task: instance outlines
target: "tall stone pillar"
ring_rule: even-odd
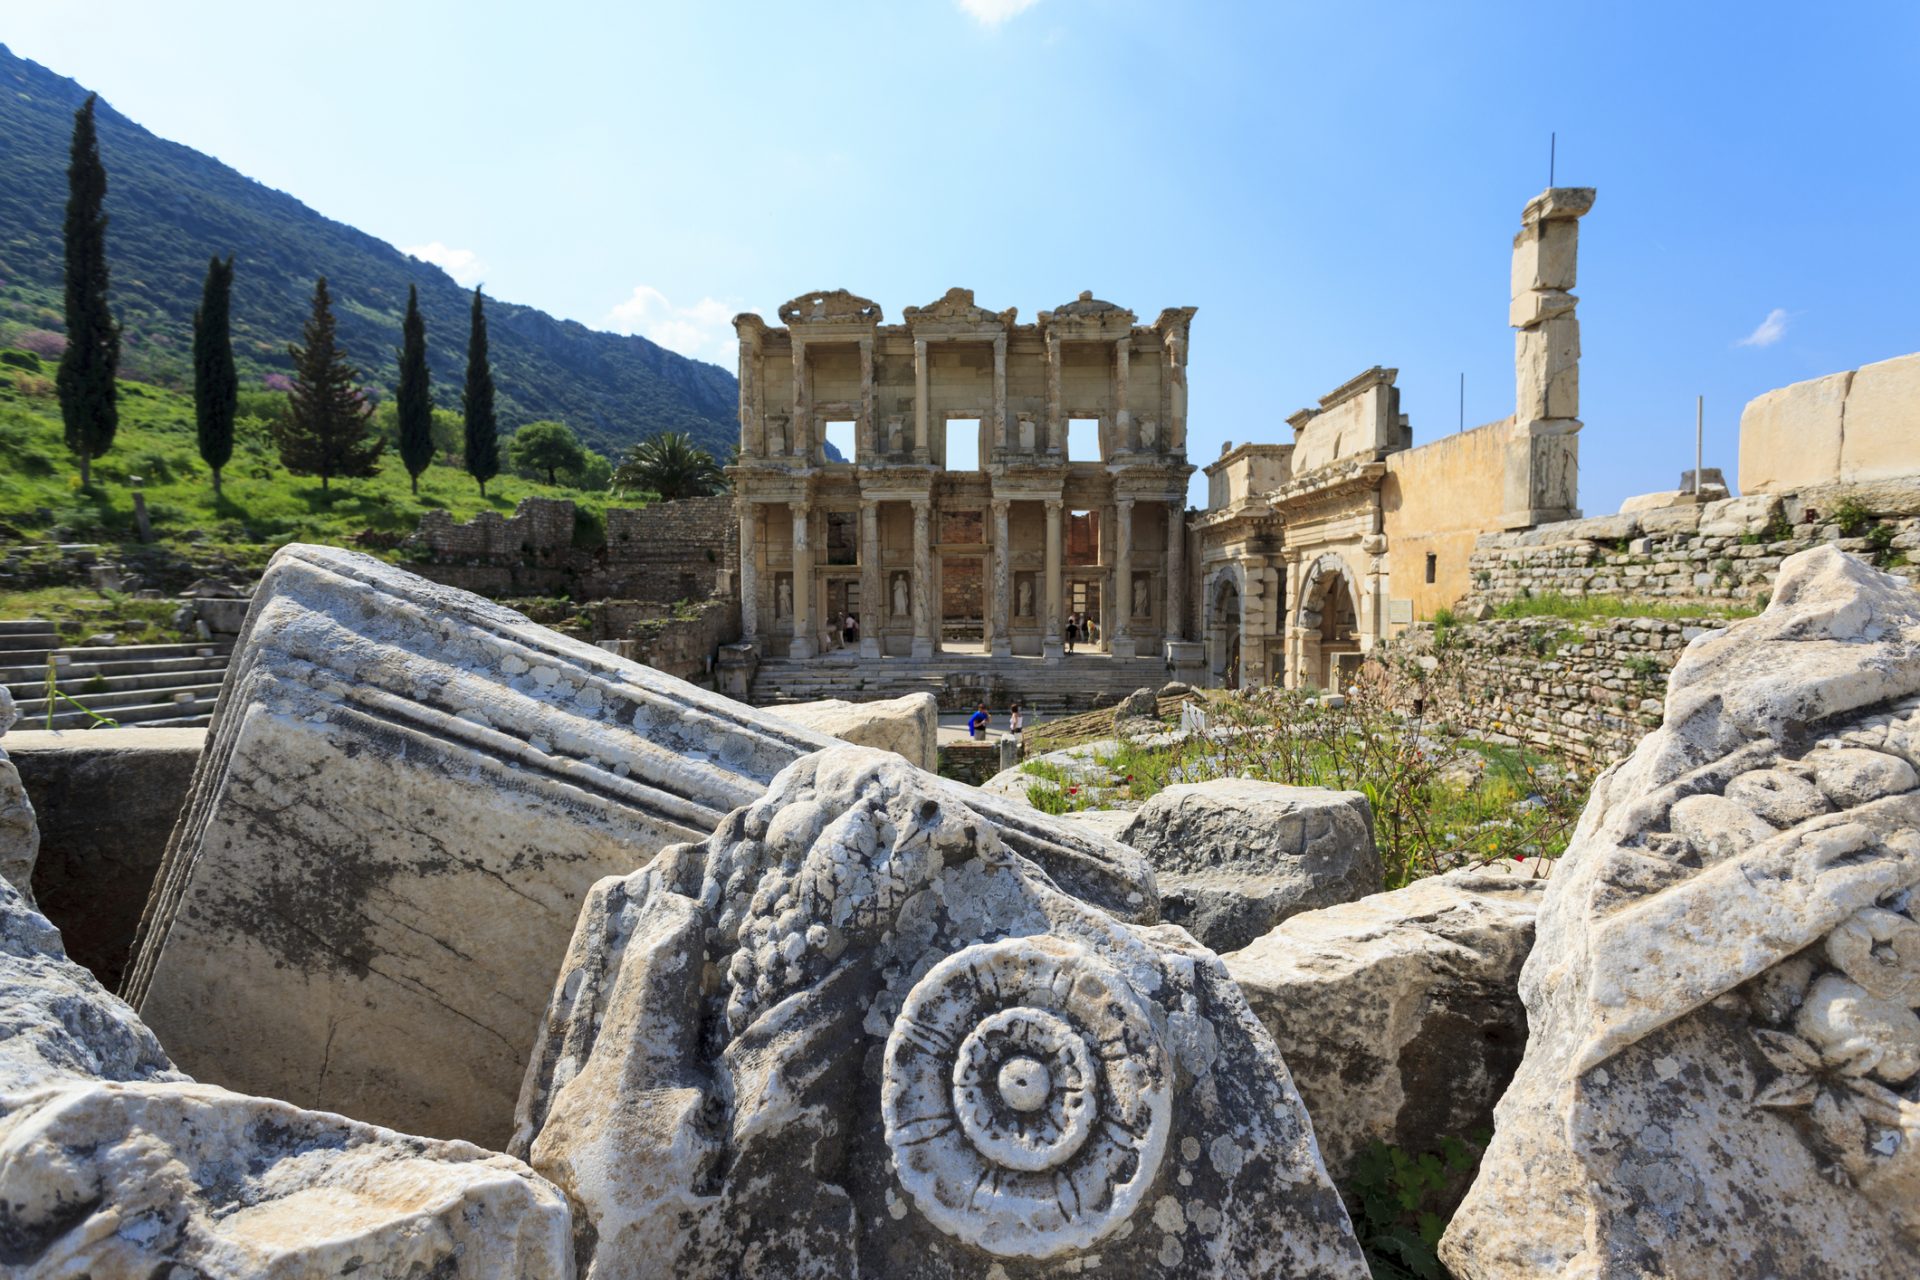
[[[1166,346],[1166,376],[1168,411],[1167,449],[1176,452],[1185,451],[1187,435],[1187,341],[1183,334],[1169,336]]]
[[[1133,596],[1132,591],[1133,539],[1133,520],[1134,498],[1122,496],[1116,507],[1116,551],[1115,555],[1113,627],[1109,647],[1114,656],[1126,658],[1136,656],[1137,646],[1132,630]]]
[[[914,457],[916,461],[925,462],[930,460],[928,419],[929,411],[929,386],[928,345],[925,339],[916,339],[913,344],[915,376]]]
[[[863,498],[861,502],[861,539],[859,555],[861,574],[860,651],[862,659],[883,657],[882,629],[885,612],[885,587],[882,577],[878,522],[878,504],[876,500]]]
[[[1065,454],[1066,425],[1063,419],[1062,398],[1062,346],[1059,337],[1049,335],[1046,340],[1047,365],[1046,370],[1046,410],[1047,451]]]
[[[912,500],[913,519],[914,561],[912,584],[912,598],[914,625],[912,656],[917,659],[931,658],[936,649],[932,612],[932,558],[930,520],[930,499],[916,498]]]
[[[764,397],[761,388],[762,365],[761,346],[757,333],[743,328],[740,340],[738,404],[740,453],[742,457],[757,457],[764,452]]]
[[[1046,520],[1045,531],[1045,617],[1043,655],[1048,658],[1060,658],[1063,654],[1061,623],[1063,608],[1063,583],[1062,526],[1063,500],[1059,498],[1045,499]]]
[[[874,350],[872,337],[863,337],[859,341],[861,383],[860,387],[859,420],[856,426],[856,458],[850,461],[868,462],[877,454],[877,426],[874,415],[875,392],[874,377]]]
[[[1011,656],[1011,546],[1009,532],[1009,500],[995,497],[991,500],[993,572],[989,616],[990,654],[995,657]]]
[[[1165,639],[1173,641],[1185,640],[1186,606],[1185,586],[1186,568],[1185,504],[1183,499],[1171,499],[1167,504],[1166,594],[1165,609]]]
[[[792,339],[792,412],[789,428],[788,448],[790,452],[812,461],[814,457],[813,425],[806,369],[804,340],[796,335]]]
[[[1007,431],[1006,374],[1007,339],[1005,334],[1001,333],[994,338],[993,404],[992,442],[996,452],[1004,452],[1008,445]]]
[[[759,593],[756,536],[757,508],[755,504],[743,498],[738,503],[740,568],[739,575],[742,639],[749,644],[759,645]]]
[[[1134,447],[1130,406],[1130,363],[1131,339],[1123,338],[1115,341],[1114,358],[1114,386],[1115,424],[1118,448],[1123,451],[1131,451]]]
[[[803,502],[791,504],[793,534],[792,561],[793,595],[792,637],[790,656],[797,659],[812,658],[817,652],[814,616],[814,600],[815,588],[809,528],[809,505]]]
[[[1596,194],[1593,188],[1550,188],[1529,202],[1522,212],[1522,228],[1513,241],[1510,322],[1515,329],[1516,412],[1506,447],[1502,525],[1517,528],[1577,517],[1578,415],[1579,324],[1576,315],[1577,220],[1590,211]]]

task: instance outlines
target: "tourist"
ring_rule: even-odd
[[[849,647],[856,645],[859,639],[859,626],[857,618],[849,611],[843,616],[841,630],[843,643]]]
[[[1074,651],[1078,630],[1078,614],[1069,614],[1065,622],[1064,633],[1065,652],[1071,655]]]
[[[970,718],[968,724],[970,737],[981,740],[985,739],[990,718],[986,705],[982,702]]]
[[[1008,727],[1008,735],[1016,737],[1020,735],[1023,725],[1023,719],[1019,703],[1013,703],[1010,709]]]

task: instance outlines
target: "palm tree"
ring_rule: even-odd
[[[665,501],[714,494],[723,491],[726,481],[720,466],[710,454],[696,446],[685,432],[666,431],[631,447],[614,471],[612,487],[616,491],[652,491]]]

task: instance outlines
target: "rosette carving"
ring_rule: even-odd
[[[1030,937],[970,946],[936,965],[910,992],[887,1040],[882,1095],[885,1132],[900,1183],[921,1213],[939,1229],[999,1256],[1041,1258],[1085,1248],[1121,1225],[1141,1204],[1163,1158],[1171,1116],[1171,1068],[1143,1002],[1119,973],[1081,946],[1055,937]]]

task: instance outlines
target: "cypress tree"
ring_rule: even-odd
[[[109,311],[105,213],[106,175],[99,156],[95,126],[95,97],[91,95],[75,114],[68,169],[69,197],[65,217],[65,315],[67,346],[59,365],[57,384],[67,446],[79,461],[82,490],[90,488],[91,461],[109,450],[117,429],[117,390],[115,382],[121,334]]]
[[[223,264],[217,256],[211,257],[203,286],[203,299],[194,316],[193,345],[195,410],[199,454],[212,471],[216,500],[221,494],[221,473],[232,456],[238,387],[230,333],[230,289],[233,276],[233,259],[231,254]]]
[[[370,433],[371,404],[358,388],[359,376],[339,349],[325,276],[316,281],[311,316],[303,330],[304,346],[289,346],[294,369],[287,413],[273,428],[283,465],[294,475],[319,475],[325,493],[332,477],[365,477],[375,475],[386,441]]]
[[[494,384],[489,365],[487,332],[481,289],[476,287],[472,301],[470,335],[464,395],[466,469],[478,482],[483,498],[486,484],[499,470],[497,428],[494,401]]]
[[[408,306],[403,326],[403,347],[399,354],[399,377],[396,401],[400,455],[411,479],[413,493],[417,496],[419,477],[431,463],[434,453],[431,392],[424,322],[418,307],[416,287],[410,285]]]

